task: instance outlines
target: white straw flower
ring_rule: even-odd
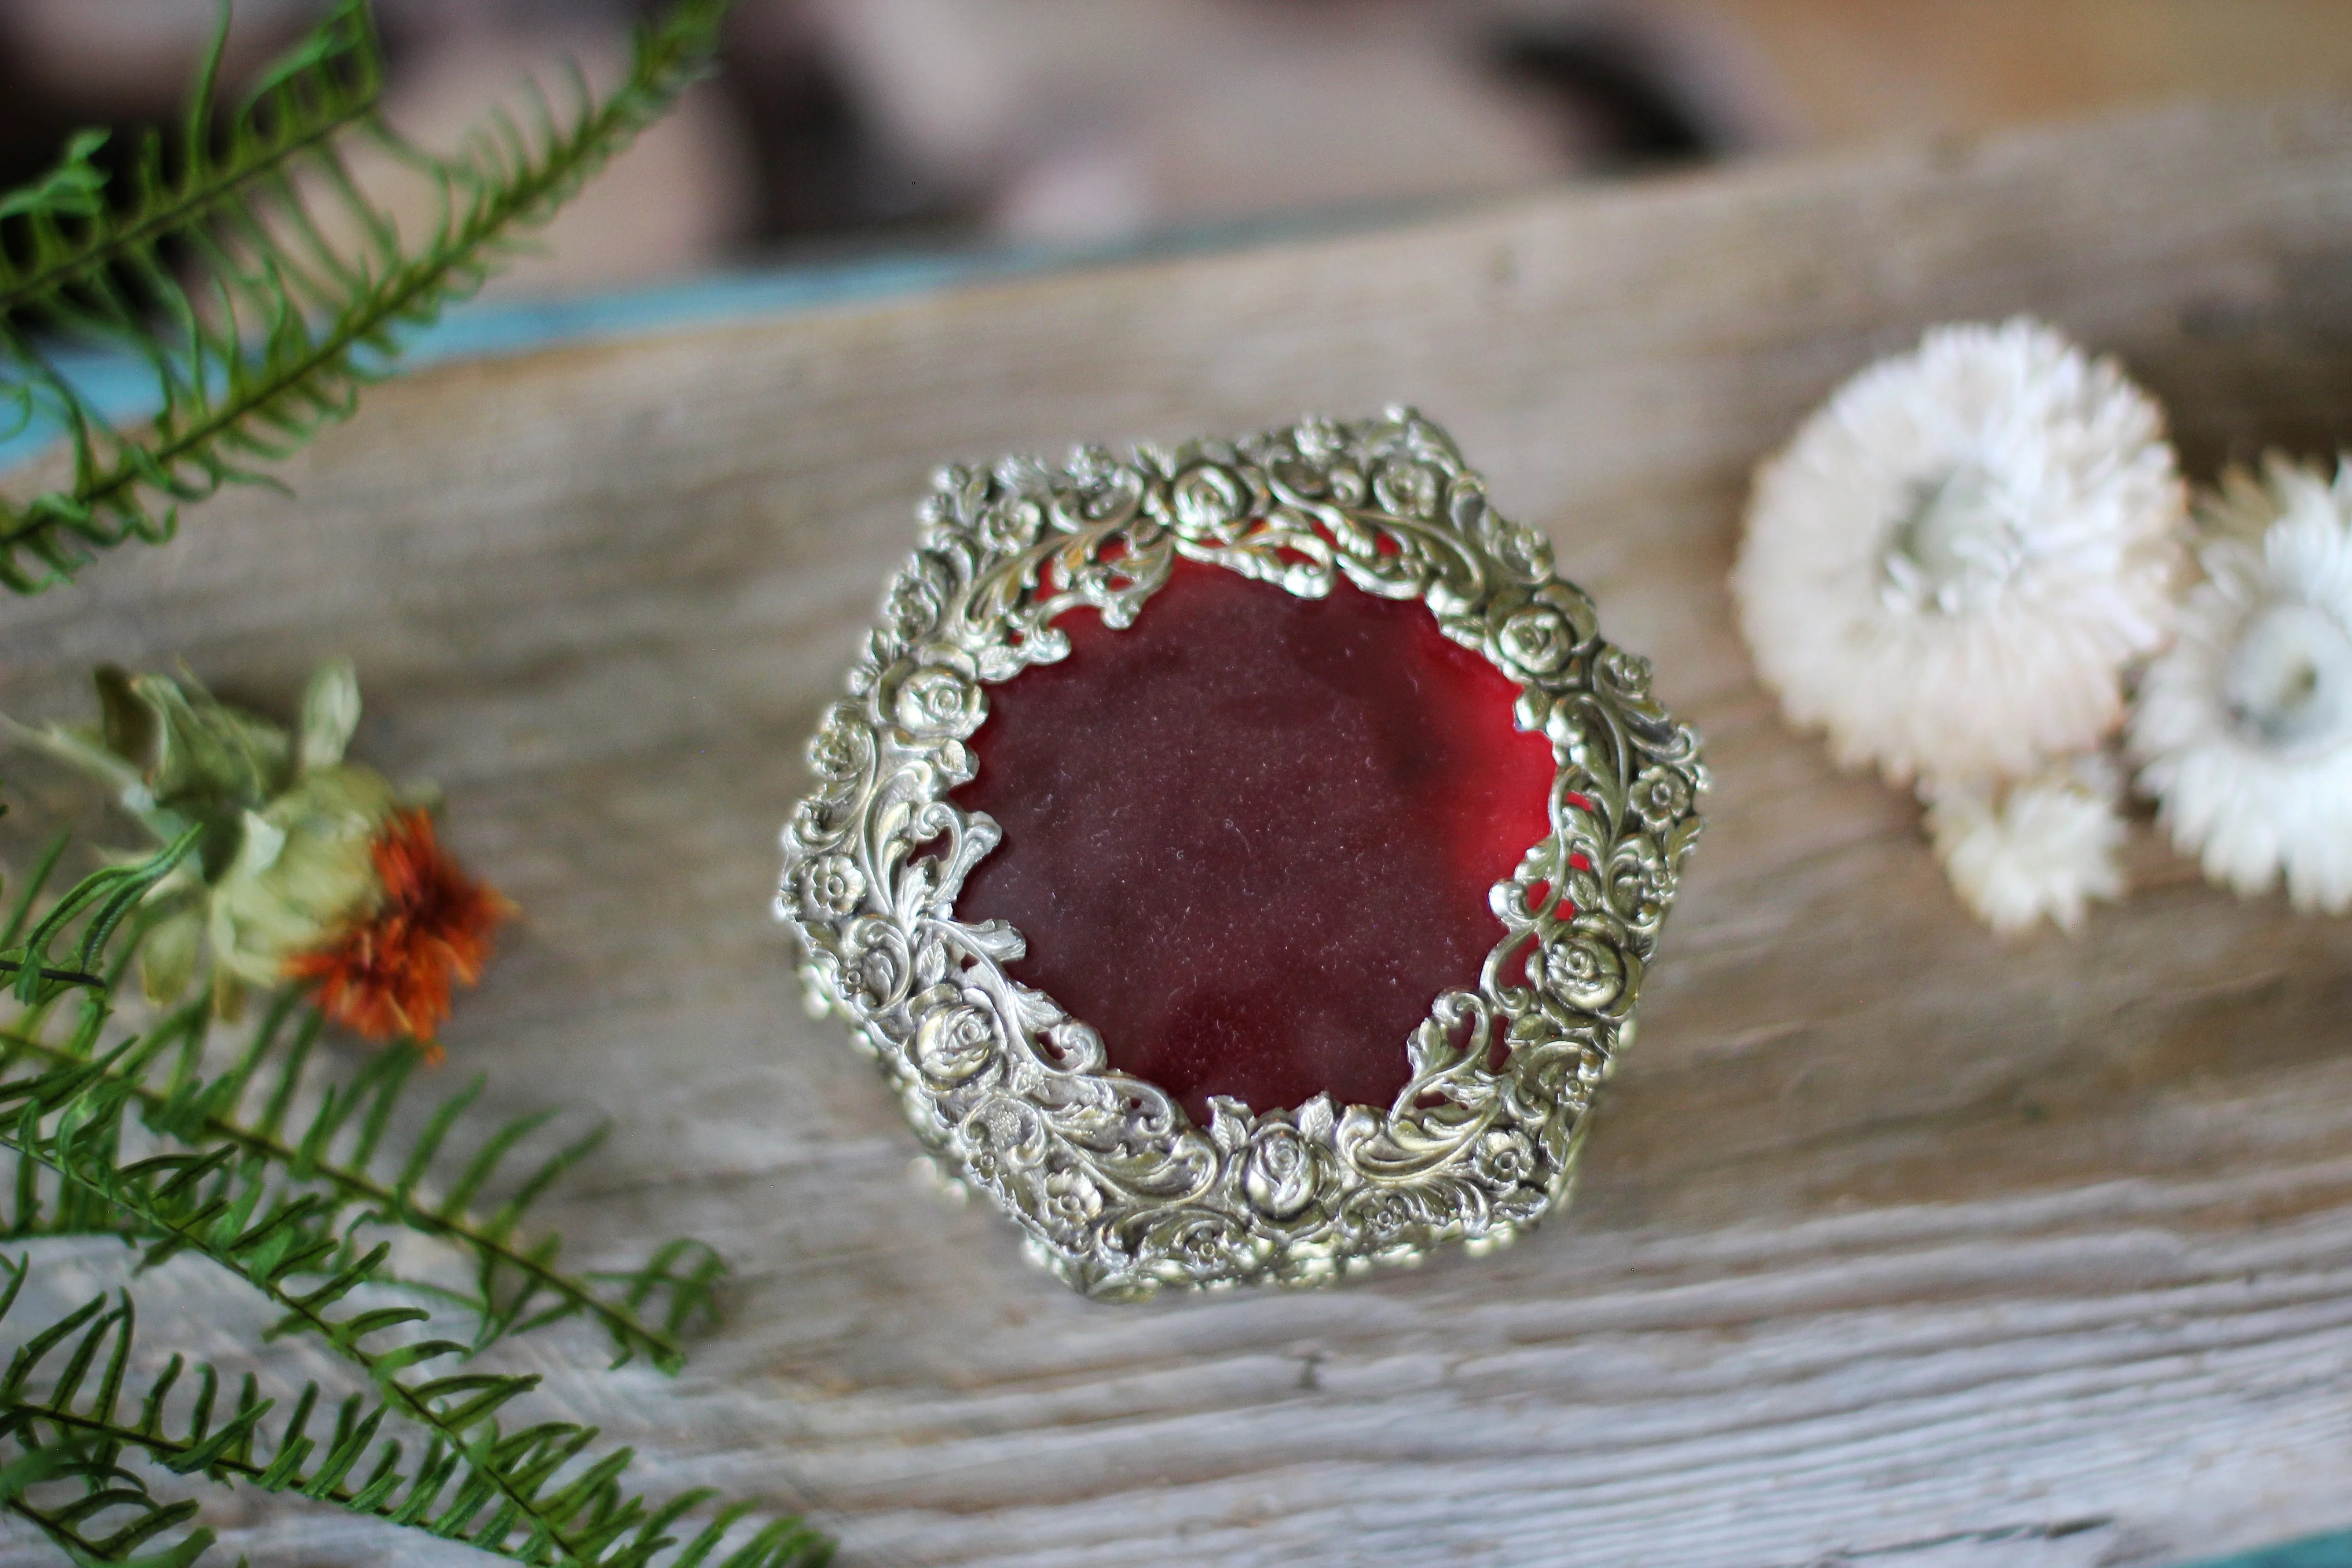
[[[1759,674],[1797,724],[1823,726],[1843,766],[1874,762],[1896,783],[1921,773],[1951,782],[2029,774],[2047,758],[2091,749],[2121,721],[2123,665],[2161,645],[2171,625],[2184,493],[2158,406],[2109,360],[2092,360],[2052,328],[2023,321],[1935,329],[1913,353],[1880,362],[1846,384],[1759,473],[1731,584]]]
[[[1934,792],[1926,817],[1937,854],[1963,900],[1999,933],[2014,936],[2046,918],[2069,932],[2080,928],[2090,899],[2116,900],[2124,891],[2124,877],[2116,857],[2126,833],[2117,807],[2122,786],[2116,770],[2103,755],[2091,753],[2025,782],[2007,786],[1969,785]]]
[[[2352,908],[2352,471],[2340,465],[2332,487],[2323,472],[2273,456],[2261,479],[2234,469],[2199,512],[2207,538],[2199,553],[2208,577],[2188,594],[2176,646],[2150,667],[2133,713],[2129,743],[2145,763],[2138,782],[2161,801],[2160,816],[2183,853],[2200,855],[2207,875],[2250,897],[2272,887],[2282,869],[2294,907],[2339,914]]]

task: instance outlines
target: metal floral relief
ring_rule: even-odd
[[[1084,447],[1061,469],[1014,458],[988,471],[945,468],[922,509],[920,545],[888,589],[879,623],[809,749],[818,784],[789,821],[778,912],[798,933],[811,1002],[841,1016],[897,1089],[914,1131],[950,1173],[987,1192],[1024,1228],[1036,1258],[1089,1296],[1135,1300],[1167,1287],[1318,1283],[1453,1239],[1496,1245],[1532,1225],[1567,1192],[1594,1089],[1631,1037],[1633,1001],[1700,822],[1698,738],[1651,699],[1647,661],[1601,640],[1591,598],[1555,576],[1546,539],[1497,515],[1445,433],[1408,409],[1355,424],[1317,419],[1245,439],[1140,447],[1128,459]],[[995,822],[947,798],[975,769],[968,741],[987,717],[989,686],[1069,652],[1056,617],[1081,605],[1124,629],[1165,581],[1178,554],[1321,597],[1342,577],[1367,593],[1424,601],[1447,637],[1481,653],[1521,688],[1516,720],[1553,744],[1550,831],[1489,894],[1503,930],[1475,989],[1442,993],[1406,1044],[1412,1077],[1391,1106],[1307,1104],[1260,1111],[1221,1098],[1203,1129],[1158,1086],[1110,1068],[1098,1031],[1005,972],[1025,943],[1004,921],[961,922],[953,907],[965,877],[1001,838]]]

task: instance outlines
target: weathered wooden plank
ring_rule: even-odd
[[[2215,893],[2140,829],[2137,895],[2074,941],[2000,945],[1951,902],[1901,796],[1834,773],[1751,684],[1723,588],[1747,468],[1843,374],[1934,321],[2032,310],[2121,354],[2169,402],[2193,468],[2274,442],[2324,451],[2352,424],[2352,108],[2196,112],[1509,203],[1393,233],[1057,278],[754,328],[440,371],[394,384],[285,472],[299,500],[238,494],[193,513],[179,545],[105,563],[80,587],[5,609],[0,702],[26,718],[79,710],[83,666],[182,655],[227,691],[283,703],[315,657],[351,652],[367,678],[364,756],[448,786],[454,838],[530,915],[449,1038],[511,1108],[562,1097],[620,1117],[620,1134],[562,1215],[575,1250],[618,1257],[677,1230],[714,1239],[739,1262],[732,1321],[680,1382],[600,1376],[584,1339],[530,1347],[557,1402],[639,1445],[660,1475],[807,1500],[846,1536],[851,1563],[1773,1563],[1896,1552],[1923,1567],[2158,1563],[2352,1521],[2352,927]],[[1448,422],[1510,511],[1546,525],[1614,638],[1656,656],[1664,695],[1706,731],[1720,786],[1633,1054],[1605,1099],[1574,1213],[1514,1250],[1307,1296],[1254,1293],[1115,1310],[1079,1301],[1020,1262],[1006,1226],[917,1195],[892,1104],[830,1029],[801,1017],[764,906],[803,736],[833,692],[933,463],[1088,440],[1234,430],[1400,397]],[[253,1503],[228,1521],[258,1563],[456,1559],[286,1504]],[[222,1288],[175,1263],[192,1334],[223,1334]],[[31,765],[12,844],[67,792]]]

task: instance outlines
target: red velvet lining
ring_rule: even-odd
[[[1204,1122],[1209,1095],[1230,1095],[1259,1110],[1294,1106],[1326,1089],[1339,1101],[1387,1105],[1409,1079],[1404,1041],[1441,990],[1475,986],[1486,954],[1503,933],[1486,896],[1548,830],[1546,803],[1555,764],[1548,742],[1513,728],[1516,686],[1478,655],[1444,638],[1423,604],[1371,597],[1344,584],[1318,602],[1214,567],[1183,562],[1128,631],[1108,631],[1091,610],[1064,616],[1073,653],[989,690],[991,715],[973,739],[980,772],[954,798],[999,820],[1005,840],[974,870],[956,905],[961,920],[1007,919],[1028,937],[1028,953],[1011,972],[1103,1032],[1112,1065],[1161,1085]]]

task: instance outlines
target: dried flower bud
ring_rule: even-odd
[[[207,926],[215,961],[242,980],[264,986],[280,984],[291,959],[324,946],[344,929],[372,913],[383,894],[374,864],[374,844],[399,803],[387,780],[364,766],[341,765],[310,773],[260,810],[246,812],[237,855],[213,888]]]
[[[513,910],[497,892],[470,879],[439,847],[425,805],[435,792],[399,792],[378,772],[341,761],[362,710],[356,678],[348,661],[331,661],[315,671],[304,694],[298,734],[217,700],[194,681],[102,668],[96,675],[102,720],[97,727],[9,731],[100,778],[152,832],[170,839],[194,823],[205,826],[199,867],[158,886],[150,901],[181,906],[157,921],[142,950],[142,986],[152,1002],[169,1001],[194,980],[202,946],[210,945],[215,1006],[233,1014],[246,987],[304,984],[330,1019],[370,1039],[411,1037],[426,1046],[447,1014],[453,983],[475,981],[490,950],[490,931]]]

